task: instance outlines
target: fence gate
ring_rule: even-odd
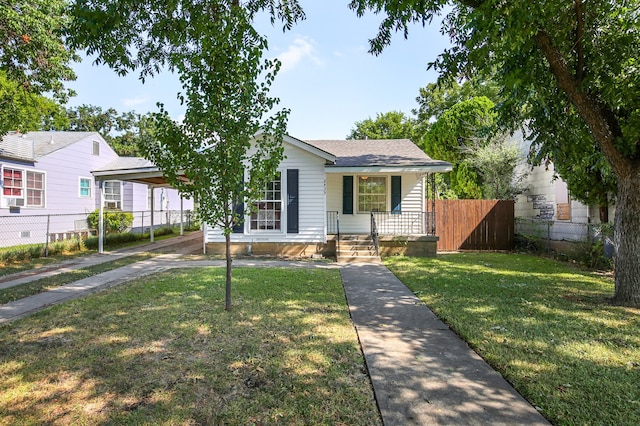
[[[439,239],[437,249],[441,251],[466,250],[511,250],[514,246],[514,201],[510,200],[436,200],[436,228]]]

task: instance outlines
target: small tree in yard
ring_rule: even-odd
[[[168,2],[141,2],[137,0],[97,0],[91,3],[75,0],[71,10],[76,18],[69,34],[72,44],[97,54],[97,61],[106,63],[121,74],[141,68],[141,79],[159,72],[165,66],[179,75],[184,91],[177,96],[187,108],[183,122],[172,121],[161,105],[159,113],[154,114],[153,138],[143,137],[142,152],[163,170],[168,181],[184,194],[189,194],[198,201],[200,219],[220,228],[225,236],[227,265],[225,309],[231,310],[231,265],[230,238],[234,226],[245,219],[238,206],[244,203],[250,208],[267,181],[273,178],[283,155],[281,141],[286,129],[289,110],[274,111],[278,100],[267,95],[279,66],[279,62],[262,59],[268,43],[253,27],[253,20],[259,11],[266,10],[273,21],[280,17],[288,28],[304,16],[297,3],[283,0],[223,0]]]
[[[231,310],[231,284],[232,272],[231,235],[235,226],[243,223],[245,211],[239,206],[246,205],[250,210],[268,181],[275,176],[276,170],[283,157],[282,139],[286,131],[288,110],[281,110],[261,123],[261,118],[275,107],[277,99],[268,96],[268,90],[279,67],[278,61],[262,60],[262,54],[267,42],[249,25],[247,12],[239,7],[231,7],[219,16],[215,24],[220,34],[215,40],[202,40],[201,48],[193,52],[178,66],[185,91],[183,99],[188,108],[183,123],[172,121],[165,110],[155,114],[155,138],[146,138],[143,148],[148,158],[161,168],[173,186],[198,200],[199,214],[202,220],[221,229],[225,237],[227,274],[226,283],[225,310]],[[262,75],[264,82],[257,82]]]

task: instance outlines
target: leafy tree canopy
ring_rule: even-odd
[[[66,125],[67,119],[63,108],[56,102],[46,97],[26,90],[16,82],[8,79],[5,72],[0,69],[0,137],[10,131],[18,131],[23,132],[36,130],[57,128]]]
[[[362,139],[409,139],[414,140],[414,128],[415,124],[413,120],[402,112],[395,111],[384,113],[378,113],[375,119],[369,118],[355,123],[355,128],[351,129],[347,139],[357,140]]]
[[[551,0],[542,2],[507,2],[496,0],[460,0],[452,3],[444,0],[410,1],[376,0],[352,0],[350,6],[360,15],[369,9],[384,14],[378,33],[371,41],[371,51],[378,54],[391,40],[392,32],[399,31],[407,36],[411,25],[429,23],[436,14],[447,13],[442,25],[442,31],[450,35],[454,47],[445,51],[432,65],[449,77],[480,75],[490,77],[501,86],[500,122],[513,128],[524,120],[528,120],[529,138],[559,159],[569,159],[575,154],[601,151],[616,176],[617,186],[614,246],[616,251],[616,274],[614,302],[640,307],[640,199],[637,189],[640,185],[640,74],[637,69],[640,51],[640,1],[634,0],[592,2]],[[581,138],[588,132],[591,138]]]
[[[153,119],[150,114],[141,115],[133,111],[119,113],[113,108],[103,109],[94,105],[82,105],[74,108],[65,108],[66,122],[55,127],[56,130],[85,131],[94,131],[100,133],[114,150],[121,156],[143,156],[141,149],[141,138],[152,134]]]
[[[58,101],[64,102],[72,92],[64,88],[64,82],[76,79],[69,63],[79,58],[65,46],[62,31],[70,20],[64,12],[66,0],[2,0],[0,4],[0,83],[1,87],[0,112],[0,135],[15,129],[33,130],[34,120],[38,121],[50,115],[55,108],[52,102],[39,96],[50,94]],[[27,117],[32,113],[32,118]]]

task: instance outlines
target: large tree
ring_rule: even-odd
[[[78,57],[64,45],[62,30],[69,21],[64,12],[66,0],[1,0],[0,5],[0,136],[11,130],[34,130],[44,122],[49,122],[57,112],[56,102],[65,101],[72,92],[63,87],[65,82],[76,78],[69,64]],[[53,96],[55,102],[43,96]]]
[[[412,24],[430,22],[436,14],[447,13],[441,29],[452,38],[453,45],[435,61],[434,66],[450,76],[488,74],[503,87],[503,102],[499,108],[502,121],[512,124],[524,117],[529,120],[530,136],[542,146],[553,146],[557,152],[594,152],[593,143],[609,162],[617,180],[615,228],[615,284],[614,303],[640,306],[640,174],[640,75],[638,68],[640,49],[640,4],[639,0],[605,1],[563,1],[507,2],[499,0],[462,0],[453,2],[442,0],[413,0],[400,2],[389,0],[352,0],[351,5],[360,15],[369,9],[386,14],[380,26],[378,35],[371,41],[372,51],[379,52],[390,42],[392,33],[397,30],[407,35]],[[579,126],[589,131],[591,138],[565,140],[548,131],[551,121],[558,125]],[[572,117],[580,117],[580,124],[576,124]]]
[[[454,198],[473,199],[479,199],[483,198],[482,180],[476,168],[468,160],[472,152],[484,147],[488,144],[491,138],[491,132],[495,124],[494,103],[489,99],[483,96],[464,100],[455,104],[443,112],[430,127],[424,137],[424,150],[431,157],[453,163],[453,170],[444,177],[444,183],[448,186]]]
[[[369,118],[356,122],[354,127],[347,136],[347,139],[411,139],[416,143],[414,129],[415,125],[414,120],[406,116],[403,112],[397,111],[392,111],[385,113],[378,113],[375,119]]]
[[[193,196],[199,204],[199,214],[204,221],[221,229],[225,237],[227,266],[225,310],[231,309],[231,235],[235,226],[243,222],[245,215],[240,206],[251,210],[268,182],[275,177],[277,167],[283,157],[282,139],[286,130],[288,110],[275,110],[278,100],[269,96],[268,92],[279,66],[277,61],[264,59],[263,54],[267,47],[266,39],[254,30],[253,23],[257,12],[266,8],[274,19],[285,14],[285,26],[302,17],[301,10],[289,2],[224,0],[173,2],[140,2],[136,0],[98,0],[91,4],[77,0],[73,10],[77,17],[73,40],[76,45],[97,54],[98,62],[105,62],[121,73],[138,68],[142,79],[158,72],[165,66],[179,75],[183,90],[178,96],[187,108],[183,122],[173,121],[162,108],[155,116],[153,139],[147,139],[144,149],[148,157],[162,169],[169,181],[182,192]]]

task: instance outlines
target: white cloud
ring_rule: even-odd
[[[297,37],[289,47],[277,57],[282,64],[280,72],[285,72],[294,68],[305,59],[310,61],[316,65],[322,65],[322,61],[316,54],[315,49],[311,41],[304,37]]]
[[[149,101],[148,97],[144,96],[136,96],[138,97],[130,98],[126,98],[122,100],[122,102],[124,106],[129,108],[134,107],[145,104]]]

